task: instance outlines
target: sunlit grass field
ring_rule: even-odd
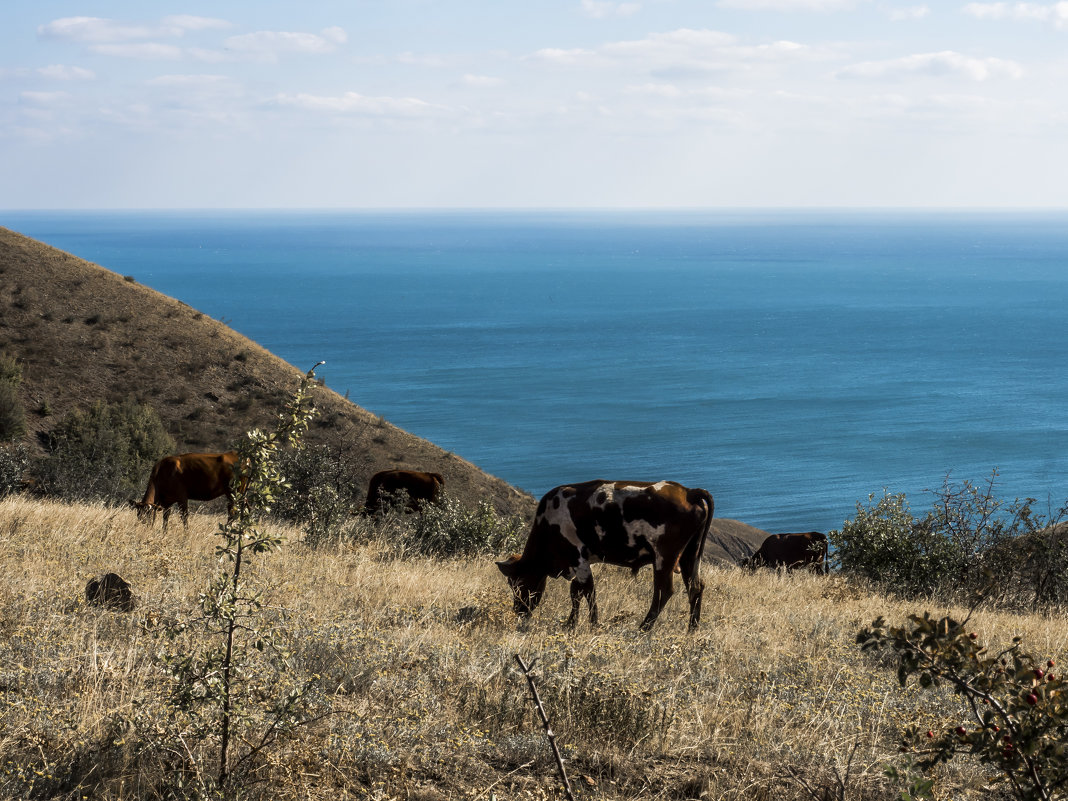
[[[387,525],[350,544],[309,549],[296,529],[278,529],[286,541],[280,551],[253,559],[253,580],[266,591],[263,618],[289,649],[276,683],[309,686],[307,721],[267,750],[248,778],[246,796],[285,799],[531,799],[563,797],[557,770],[515,655],[530,663],[577,798],[605,799],[892,799],[900,792],[884,778],[887,765],[901,765],[900,732],[908,722],[933,728],[962,720],[961,702],[947,692],[898,687],[894,663],[860,652],[855,633],[881,614],[898,623],[910,612],[965,613],[936,603],[901,603],[835,576],[745,571],[707,565],[702,629],[689,635],[684,591],[674,597],[649,635],[636,630],[648,607],[652,575],[603,566],[596,572],[602,625],[592,632],[584,618],[574,633],[561,630],[570,605],[565,582],[550,580],[548,596],[528,630],[518,631],[505,582],[490,558],[441,561],[397,553]],[[199,646],[162,637],[166,623],[196,616],[198,595],[216,569],[217,515],[193,514],[188,532],[173,522],[168,532],[139,525],[130,509],[64,505],[15,497],[0,502],[0,798],[164,798],[159,767],[143,740],[171,688],[161,655]],[[969,625],[990,645],[1006,645],[1017,635],[1036,656],[1068,659],[1068,621],[1063,611],[1026,617],[982,608]],[[84,603],[85,582],[111,570],[133,586],[137,604],[133,613],[105,611]],[[966,762],[954,762],[939,772],[936,798],[977,798],[990,775]],[[181,743],[192,754],[212,743]]]

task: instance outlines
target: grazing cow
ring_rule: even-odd
[[[513,591],[515,613],[528,620],[541,600],[548,576],[569,578],[572,607],[566,626],[575,627],[582,598],[588,601],[590,624],[596,626],[598,614],[591,562],[601,562],[633,568],[652,563],[654,570],[652,604],[640,628],[649,631],[673,592],[673,571],[678,563],[689,598],[691,630],[699,625],[703,583],[699,574],[701,555],[714,512],[713,498],[705,489],[689,489],[675,482],[663,481],[658,483],[597,480],[557,487],[542,497],[522,556],[517,554],[497,563]]]
[[[157,512],[163,510],[163,527],[166,529],[172,506],[178,504],[184,525],[188,529],[188,500],[207,501],[226,495],[228,500],[228,513],[233,514],[233,496],[231,485],[238,456],[236,452],[209,454],[190,453],[164,457],[154,466],[142,502],[130,501],[141,521],[154,524]]]
[[[766,538],[756,553],[750,558],[742,562],[742,566],[753,569],[763,566],[774,568],[784,567],[788,570],[808,566],[816,573],[826,573],[827,539],[822,532],[774,534]]]
[[[386,495],[394,495],[403,491],[407,494],[407,510],[418,511],[424,503],[435,503],[439,498],[445,482],[441,474],[407,470],[387,470],[376,473],[370,480],[365,507],[366,514],[375,514],[382,508]]]

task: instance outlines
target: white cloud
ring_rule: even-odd
[[[996,2],[992,3],[970,3],[964,6],[963,12],[979,19],[1000,21],[1001,20],[1030,21],[1052,22],[1057,28],[1068,28],[1068,2],[1058,2],[1050,4],[1023,2],[1012,3]]]
[[[626,67],[643,70],[658,78],[694,77],[727,71],[748,69],[757,64],[827,59],[831,53],[790,41],[780,41],[757,45],[741,45],[733,35],[714,30],[681,28],[671,32],[650,34],[643,39],[607,43],[595,50],[583,49],[541,49],[529,58],[559,66],[574,66],[615,68]]]
[[[222,19],[187,15],[173,15],[162,18],[161,24],[132,23],[97,17],[81,16],[61,18],[38,27],[38,34],[43,37],[90,44],[118,43],[157,38],[180,37],[187,31],[230,28],[232,24]]]
[[[299,32],[262,31],[228,37],[224,42],[224,47],[228,50],[268,60],[274,60],[282,53],[322,54],[332,52],[347,41],[347,33],[341,27],[331,27],[323,30],[318,34]]]
[[[638,12],[642,8],[639,2],[611,2],[607,0],[581,0],[581,10],[586,16],[596,19],[602,19],[614,16],[630,16]]]
[[[347,92],[339,96],[317,96],[304,93],[296,94],[281,94],[275,97],[276,104],[312,111],[320,111],[378,117],[420,117],[436,115],[447,109],[416,98],[406,97],[372,97],[353,92]]]
[[[838,72],[838,77],[882,80],[914,75],[934,77],[955,76],[975,81],[983,81],[994,78],[1021,78],[1024,71],[1016,62],[994,58],[972,58],[953,51],[943,51],[935,53],[917,54],[890,60],[865,62],[848,67]]]
[[[164,87],[195,87],[216,86],[231,83],[232,79],[227,76],[203,74],[171,74],[154,77],[145,81],[146,85]]]
[[[805,11],[829,11],[852,8],[865,0],[719,0],[717,6],[745,10]]]
[[[51,107],[65,102],[70,99],[70,95],[66,92],[23,91],[19,96],[22,103],[35,107],[42,108]]]
[[[596,51],[585,49],[572,49],[544,48],[535,52],[532,57],[536,60],[563,65],[573,65],[583,62],[596,55]]]
[[[156,27],[118,22],[110,19],[95,17],[78,16],[58,19],[38,27],[38,34],[44,37],[84,43],[105,43],[129,41],[152,38],[161,34],[161,29]]]
[[[503,79],[497,77],[480,75],[466,74],[463,77],[464,84],[474,87],[487,88],[492,88],[501,86],[505,83]]]
[[[43,77],[55,80],[93,80],[96,76],[93,71],[81,67],[61,65],[57,64],[43,67],[37,69],[37,73]]]
[[[90,46],[89,50],[97,55],[146,60],[176,60],[182,57],[182,49],[174,45],[152,42],[99,44]]]
[[[683,92],[680,88],[672,84],[660,83],[647,83],[643,84],[627,86],[624,91],[629,94],[635,94],[673,99],[683,96]]]
[[[214,29],[228,29],[233,27],[232,23],[222,19],[187,15],[172,15],[163,18],[162,22],[166,26],[183,31],[194,31]]]
[[[930,8],[926,5],[893,7],[888,10],[887,15],[891,21],[907,21],[923,19],[930,15]]]

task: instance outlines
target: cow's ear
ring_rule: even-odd
[[[511,577],[516,575],[518,571],[518,563],[521,557],[517,554],[513,554],[505,560],[497,561],[496,564],[502,573],[506,576]]]

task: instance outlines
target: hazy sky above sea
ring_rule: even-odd
[[[0,208],[427,207],[976,206],[1068,207],[1068,2],[890,2],[882,0],[373,0],[178,0],[168,4],[110,0],[4,0],[0,6]]]

